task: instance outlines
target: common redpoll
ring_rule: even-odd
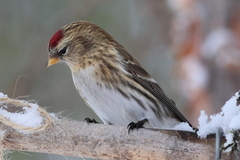
[[[129,125],[129,130],[136,128],[146,127],[147,128],[169,128],[173,127],[181,122],[189,122],[180,112],[176,107],[174,101],[168,98],[160,87],[156,82],[140,65],[136,59],[126,51],[124,47],[114,40],[111,36],[98,26],[85,21],[78,21],[66,25],[56,32],[50,40],[48,48],[49,52],[49,56],[48,67],[60,61],[64,62],[70,67],[72,74],[74,84],[79,93],[89,107],[92,108],[95,112],[105,124],[120,125]]]

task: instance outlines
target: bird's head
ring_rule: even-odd
[[[111,45],[115,42],[112,37],[108,34],[102,29],[96,25],[90,23],[85,21],[76,21],[78,22],[73,22],[68,24],[64,26],[53,35],[49,42],[48,48],[49,52],[49,60],[47,65],[48,67],[60,61],[62,61],[66,63],[71,67],[71,66],[75,66],[79,64],[79,59],[83,57],[83,55],[89,55],[89,56],[94,53],[99,46],[103,46],[107,44]]]

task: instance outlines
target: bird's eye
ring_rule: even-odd
[[[67,46],[63,48],[57,53],[61,56],[64,55],[66,53],[67,47]]]

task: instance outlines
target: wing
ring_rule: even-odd
[[[175,105],[174,101],[170,99],[166,96],[164,92],[161,88],[151,77],[140,65],[134,57],[133,57],[124,50],[120,50],[122,51],[119,51],[124,58],[123,57],[122,64],[124,65],[125,69],[129,74],[134,81],[139,84],[145,89],[149,92],[160,101],[163,105],[163,106],[167,107],[180,122],[188,122],[191,127],[191,125],[189,122],[181,113],[177,108]]]

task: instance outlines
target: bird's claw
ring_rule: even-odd
[[[98,123],[95,119],[85,118],[84,121],[86,121],[88,123]]]
[[[128,134],[129,134],[131,130],[142,128],[145,128],[143,126],[145,123],[146,122],[149,120],[146,118],[142,120],[135,123],[133,122],[129,123],[127,127],[128,129]]]

